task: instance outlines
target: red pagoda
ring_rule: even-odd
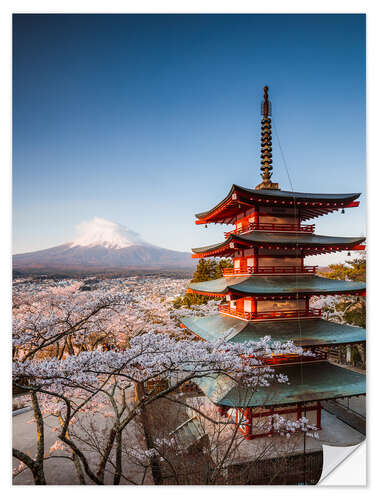
[[[194,258],[231,257],[234,267],[225,269],[223,278],[205,282],[191,283],[188,292],[221,298],[227,302],[218,306],[218,313],[212,316],[183,318],[183,326],[199,339],[212,340],[224,337],[229,342],[257,341],[265,336],[270,336],[273,341],[293,341],[295,345],[314,352],[314,357],[301,356],[291,353],[287,356],[272,356],[267,362],[289,377],[289,384],[259,389],[251,393],[223,375],[196,382],[210,400],[218,406],[221,414],[246,416],[241,429],[247,439],[268,435],[273,430],[265,428],[266,418],[276,413],[292,420],[306,415],[312,423],[321,429],[321,401],[365,394],[365,376],[328,361],[329,348],[341,345],[365,342],[365,329],[336,323],[322,319],[321,310],[310,306],[311,296],[365,295],[365,283],[326,279],[316,275],[316,266],[305,266],[304,259],[309,256],[347,250],[364,250],[363,237],[334,237],[315,234],[315,224],[305,224],[309,220],[337,211],[358,206],[360,193],[338,194],[315,194],[280,190],[278,184],[271,181],[272,167],[271,104],[268,98],[268,87],[264,87],[264,100],[262,104],[261,139],[261,160],[262,182],[253,189],[233,185],[225,198],[211,209],[196,215],[196,224],[220,223],[234,225],[234,229],[225,232],[223,242],[193,249]]]

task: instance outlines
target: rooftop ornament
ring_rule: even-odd
[[[264,86],[264,100],[261,105],[261,112],[263,116],[261,130],[261,159],[262,183],[256,186],[256,190],[279,190],[279,184],[271,182],[272,170],[272,146],[271,123],[272,108],[271,103],[268,99],[268,87]]]

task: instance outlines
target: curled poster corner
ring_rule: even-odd
[[[318,483],[319,486],[366,486],[366,442],[364,441],[358,445],[347,447],[338,447],[323,445],[323,468],[321,477]]]

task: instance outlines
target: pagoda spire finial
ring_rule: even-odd
[[[264,86],[264,99],[261,105],[261,113],[263,116],[261,123],[261,159],[262,183],[256,186],[256,189],[279,190],[278,184],[271,182],[272,170],[272,146],[271,123],[272,108],[271,103],[268,98],[268,86]]]

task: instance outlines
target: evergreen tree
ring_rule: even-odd
[[[358,326],[364,328],[366,327],[366,302],[365,297],[352,297],[348,296],[337,300],[335,304],[331,308],[327,307],[322,309],[329,311],[334,315],[336,311],[341,316],[344,322],[350,325]],[[320,274],[326,277],[332,279],[358,281],[366,282],[366,256],[364,252],[359,257],[345,262],[345,264],[335,264],[329,266],[330,271]],[[366,356],[365,347],[361,344],[355,344],[351,346],[351,364],[357,367],[365,368],[366,364]],[[346,347],[342,346],[342,358],[345,359],[346,355]]]
[[[217,261],[216,260],[215,273],[215,279],[217,279],[223,277],[223,269],[225,268],[229,268],[233,267],[233,263],[232,259],[224,259],[224,258]]]
[[[192,278],[191,283],[197,282],[208,281],[221,278],[223,277],[223,268],[232,267],[233,264],[231,259],[200,259]],[[186,293],[184,297],[178,297],[173,303],[175,308],[186,307],[190,308],[193,305],[200,305],[206,303],[214,297],[195,294]]]
[[[348,279],[352,281],[366,281],[366,257],[364,252],[359,258],[354,259],[346,261],[345,264],[334,264],[329,266],[330,271],[321,274],[326,277],[331,279],[335,279],[342,280]]]
[[[216,278],[216,263],[215,259],[199,259],[199,261],[196,270],[193,275],[191,282],[195,282],[208,281]]]
[[[322,275],[328,278],[333,279],[356,281],[366,281],[366,256],[364,252],[358,258],[346,261],[345,264],[335,264],[329,266],[330,270]],[[345,297],[337,301],[332,312],[334,313],[335,310],[343,315],[343,320],[349,324],[365,328],[366,324],[366,301],[364,297]]]

